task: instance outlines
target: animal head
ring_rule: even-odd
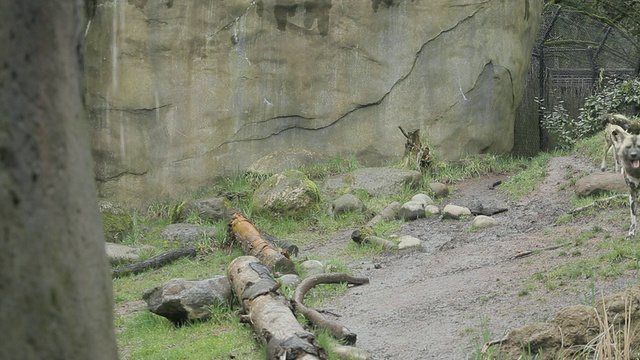
[[[623,128],[617,125],[612,124],[608,124],[606,128],[606,132],[608,135],[615,148],[615,149],[619,149],[622,142],[625,134],[630,135]]]
[[[618,151],[618,157],[622,164],[624,170],[628,175],[638,179],[640,179],[640,137],[637,135],[632,135],[626,132],[617,132],[620,140]]]

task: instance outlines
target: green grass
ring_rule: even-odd
[[[254,212],[251,203],[251,194],[267,176],[250,173],[219,178],[211,188],[198,190],[193,197],[215,194],[221,194],[229,198],[232,206],[241,210],[260,229],[280,239],[299,245],[321,244],[335,238],[336,233],[361,227],[374,215],[394,200],[403,203],[419,192],[429,193],[428,183],[435,181],[449,183],[492,174],[511,175],[500,187],[510,198],[519,198],[531,192],[544,177],[546,165],[552,154],[543,154],[530,160],[505,156],[486,155],[465,157],[457,162],[436,161],[431,170],[424,173],[421,186],[415,190],[405,186],[401,194],[387,197],[372,197],[364,192],[354,192],[370,210],[366,214],[348,213],[333,218],[325,213],[331,199],[322,196],[320,206],[303,217],[290,217]],[[116,316],[117,337],[122,359],[230,359],[264,359],[265,355],[261,345],[255,340],[250,326],[239,322],[236,306],[212,306],[212,320],[176,327],[167,320],[145,310]],[[605,233],[595,228],[586,233],[564,239],[571,247],[564,250],[563,256],[574,261],[550,272],[537,274],[518,295],[526,297],[541,287],[551,290],[562,288],[569,279],[582,277],[611,276],[640,264],[640,250],[618,239],[605,238]],[[236,245],[230,252],[226,222],[209,223],[201,221],[196,214],[188,214],[187,222],[215,229],[215,240],[203,240],[197,243],[198,257],[190,259],[181,259],[159,269],[113,280],[116,307],[141,299],[144,290],[160,285],[173,278],[203,279],[224,274],[229,263],[242,252]],[[127,245],[152,245],[157,249],[143,256],[152,256],[176,246],[161,239],[160,234],[163,228],[171,222],[172,209],[178,204],[169,201],[149,206],[145,213],[133,213],[134,229],[124,240]],[[346,264],[375,257],[383,252],[381,246],[356,244],[346,235],[343,243],[336,252],[325,258],[318,258],[329,272],[347,272]],[[362,167],[352,158],[348,160],[335,159],[325,165],[311,166],[301,169],[313,180],[319,182],[328,177]],[[346,285],[318,285],[305,295],[305,305],[312,307],[320,306],[346,291]],[[603,237],[605,246],[611,247],[598,259],[587,259],[579,249],[595,237]],[[405,222],[398,220],[378,223],[371,229],[380,237],[387,238],[396,233]],[[334,342],[327,334],[320,333],[321,344]],[[480,332],[474,335],[478,341],[488,339],[489,334]],[[293,289],[282,289],[285,295],[292,295]],[[571,222],[576,218],[572,216],[561,221]],[[305,260],[293,258],[297,264]]]
[[[544,153],[532,159],[530,163],[522,170],[509,177],[509,179],[501,184],[499,188],[501,192],[502,192],[512,199],[519,199],[531,193],[540,183],[546,175],[546,167],[553,154]]]

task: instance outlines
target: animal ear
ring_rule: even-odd
[[[620,129],[614,129],[611,133],[611,139],[613,140],[614,146],[619,147],[619,143],[620,145],[624,140],[628,134],[627,132]]]

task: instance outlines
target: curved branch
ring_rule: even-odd
[[[318,274],[305,279],[298,285],[294,293],[292,301],[295,310],[302,314],[313,324],[318,327],[328,330],[336,338],[345,341],[346,344],[351,345],[355,344],[357,335],[339,323],[325,318],[324,316],[314,309],[308,308],[303,304],[304,296],[310,289],[319,284],[342,283],[347,283],[353,285],[360,285],[369,283],[369,279],[362,277],[354,277],[341,273],[333,274]]]

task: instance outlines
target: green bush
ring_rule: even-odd
[[[535,99],[544,115],[540,124],[554,137],[557,147],[562,150],[572,149],[577,141],[588,137],[602,130],[601,118],[605,115],[619,113],[631,117],[637,116],[640,108],[640,79],[636,78],[623,80],[613,79],[606,81],[601,77],[596,90],[592,95],[586,98],[577,119],[572,118],[565,107],[563,102],[560,98],[549,110],[542,99]]]

